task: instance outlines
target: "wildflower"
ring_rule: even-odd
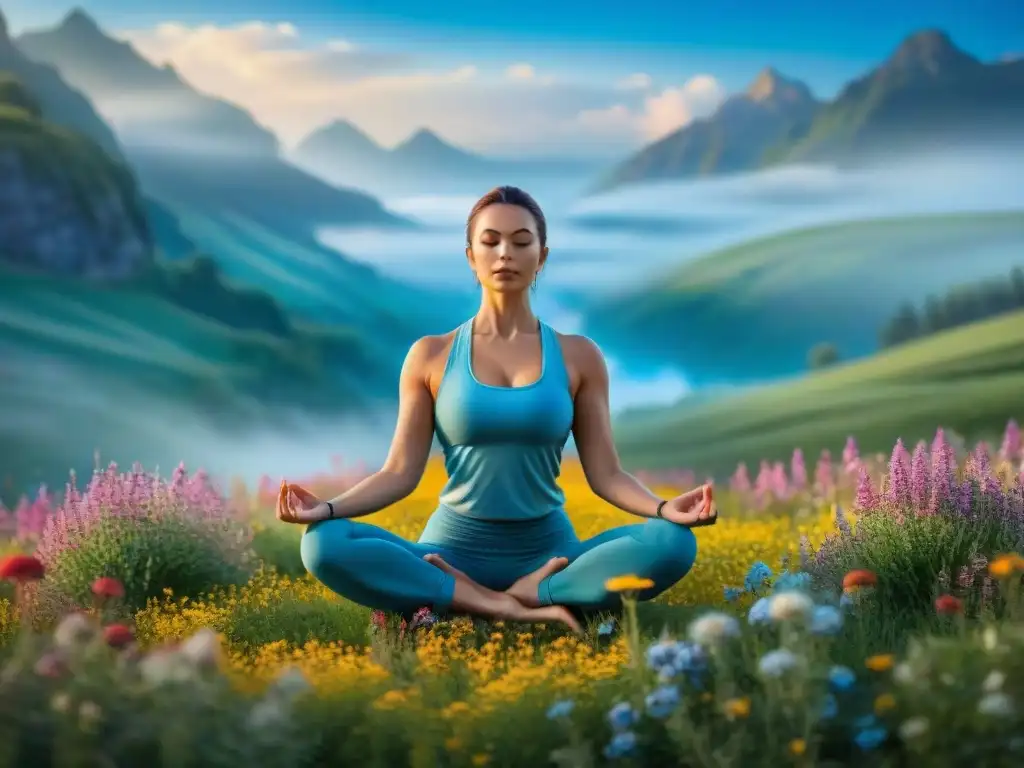
[[[819,715],[821,719],[826,720],[834,718],[838,713],[838,701],[834,695],[828,692],[824,697],[821,709]]]
[[[1001,555],[993,559],[989,566],[989,574],[995,578],[1006,579],[1018,572],[1024,571],[1024,559],[1017,553]]]
[[[1001,689],[1006,679],[1005,675],[999,670],[992,670],[983,682],[982,687],[986,692],[995,692]]]
[[[740,634],[740,626],[734,617],[718,612],[710,612],[692,622],[689,627],[690,638],[698,644],[707,647],[716,646]]]
[[[991,716],[1008,716],[1012,714],[1013,710],[1013,701],[1007,694],[1000,692],[993,692],[986,695],[979,701],[977,709],[980,714]]]
[[[874,572],[866,569],[856,569],[848,572],[844,577],[842,584],[844,591],[853,591],[862,588],[875,586],[877,583],[877,577]]]
[[[102,577],[95,580],[91,587],[92,593],[97,597],[103,599],[116,599],[124,597],[125,592],[123,584],[117,579],[112,577]]]
[[[102,710],[96,703],[89,701],[83,701],[79,707],[79,722],[83,729],[90,730],[100,719],[102,715]]]
[[[139,671],[144,681],[153,686],[159,686],[169,683],[184,682],[193,678],[194,669],[191,663],[180,655],[175,648],[166,647],[153,650],[143,657],[139,664]]]
[[[723,587],[724,599],[728,602],[734,602],[745,593],[742,588],[725,586],[727,587]]]
[[[134,642],[134,633],[130,628],[122,624],[112,624],[107,626],[103,630],[103,637],[105,642],[110,646],[114,648],[123,648]]]
[[[679,704],[680,696],[678,687],[671,685],[663,685],[658,688],[647,696],[645,702],[648,711],[651,716],[660,719],[667,717],[675,708]]]
[[[652,588],[654,584],[653,580],[646,578],[642,578],[635,575],[624,575],[608,579],[605,583],[605,589],[610,592],[615,593],[630,593]]]
[[[883,727],[879,725],[863,728],[856,733],[854,737],[855,742],[859,748],[865,751],[870,751],[875,749],[887,740],[888,736],[887,730]]]
[[[733,698],[726,701],[723,706],[726,714],[730,719],[744,719],[749,716],[751,709],[751,701],[747,696],[740,698]]]
[[[550,720],[556,720],[569,717],[574,709],[575,703],[571,700],[561,700],[551,705],[547,711],[546,717]]]
[[[887,693],[883,693],[876,697],[874,703],[874,709],[876,713],[880,715],[896,707],[896,701],[894,695]]]
[[[768,611],[771,619],[777,622],[785,622],[805,618],[815,607],[810,597],[801,592],[784,592],[774,595],[770,600]]]
[[[280,726],[287,718],[288,713],[283,704],[278,700],[272,697],[263,699],[254,704],[249,713],[247,720],[248,726],[254,731],[262,731]]]
[[[87,616],[79,612],[73,612],[63,617],[55,629],[53,637],[55,645],[61,650],[73,650],[83,646],[92,640],[97,635],[97,628]]]
[[[935,604],[936,612],[940,615],[960,615],[963,611],[963,604],[961,600],[951,595],[945,594],[936,599]]]
[[[891,654],[878,654],[870,657],[865,661],[865,665],[869,670],[877,672],[886,671],[893,668],[894,662],[894,656]]]
[[[758,561],[752,565],[744,579],[744,588],[750,592],[755,592],[767,581],[771,578],[773,574],[771,569],[764,562]]]
[[[801,738],[795,738],[790,741],[788,748],[791,755],[798,757],[803,755],[806,751],[807,745],[805,740]]]
[[[852,593],[845,592],[840,596],[839,606],[841,610],[849,610],[857,603]]]
[[[461,740],[456,737],[450,737],[445,740],[445,749],[450,752],[455,752],[461,749],[462,745]]]
[[[777,593],[782,592],[802,591],[810,588],[812,581],[811,575],[806,572],[795,572],[783,571],[775,580],[773,584],[773,591]]]
[[[41,656],[37,661],[34,667],[35,672],[42,677],[53,678],[57,678],[63,675],[67,671],[67,667],[63,658],[59,653],[51,651]]]
[[[604,621],[599,624],[597,632],[600,637],[606,637],[611,635],[615,632],[616,624],[614,617],[609,619]]]
[[[894,447],[889,465],[889,480],[887,490],[887,501],[895,507],[907,507],[911,500],[910,463],[909,456],[901,438],[898,438]]]
[[[287,700],[293,700],[310,689],[310,683],[301,669],[294,665],[289,665],[278,673],[269,690],[275,695],[278,695]]]
[[[843,692],[851,689],[856,684],[856,677],[854,672],[846,666],[836,665],[830,669],[828,676],[828,681],[831,688],[838,692]]]
[[[639,718],[633,708],[627,702],[620,702],[611,708],[607,716],[608,721],[613,730],[618,731],[624,731],[629,728],[637,722]]]
[[[909,490],[910,500],[915,510],[919,512],[925,509],[929,494],[931,479],[930,464],[927,445],[924,441],[920,441],[916,446],[912,457]]]
[[[893,668],[893,678],[896,682],[904,685],[908,685],[916,681],[916,675],[911,665],[905,662],[902,662]]]
[[[637,738],[634,732],[628,731],[623,731],[616,734],[602,752],[607,759],[616,759],[628,756],[634,751],[637,745]]]
[[[197,669],[214,669],[219,667],[221,658],[221,645],[219,635],[211,629],[203,627],[181,644],[179,652],[184,659],[194,664]]]
[[[45,576],[45,569],[42,563],[36,558],[28,555],[18,554],[13,554],[0,559],[0,580],[16,582],[24,582],[40,580]]]
[[[748,614],[748,622],[752,625],[758,625],[767,623],[769,619],[770,598],[766,597],[762,597],[757,600],[751,608]]]
[[[758,668],[761,674],[767,677],[779,677],[799,666],[801,662],[800,658],[790,651],[786,649],[779,649],[769,652],[762,656],[758,663]]]
[[[814,608],[811,618],[809,630],[812,634],[819,635],[835,635],[841,630],[843,623],[843,616],[842,612],[833,606],[826,605],[822,605]]]
[[[873,509],[878,505],[879,500],[874,490],[870,476],[865,465],[861,464],[859,470],[854,507],[859,511],[865,511]]]
[[[490,763],[490,755],[483,753],[476,753],[471,758],[471,763],[474,768],[482,768]]]
[[[72,701],[70,694],[64,691],[62,691],[55,694],[50,702],[52,710],[59,713],[67,713],[70,709]]]
[[[925,734],[928,730],[930,725],[928,719],[921,716],[917,716],[907,720],[899,727],[899,734],[904,740],[909,741],[916,739]]]

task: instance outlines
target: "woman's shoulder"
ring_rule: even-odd
[[[428,372],[434,368],[440,363],[442,367],[449,353],[458,329],[441,334],[424,336],[416,340],[410,347],[406,360],[406,365]]]
[[[604,355],[595,342],[588,337],[580,334],[567,334],[555,332],[567,362],[582,371],[586,372],[605,365]]]

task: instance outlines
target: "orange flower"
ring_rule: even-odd
[[[23,582],[40,580],[44,577],[45,569],[41,562],[36,558],[28,555],[15,554],[4,557],[0,562],[0,579],[15,582]]]
[[[91,588],[93,594],[98,597],[103,598],[120,598],[124,596],[125,592],[123,584],[118,579],[111,577],[101,577],[94,581]]]
[[[1013,575],[1014,573],[1024,571],[1024,558],[1017,554],[1013,553],[1001,555],[992,560],[989,566],[990,575],[999,579],[1004,579]]]
[[[961,600],[951,595],[945,594],[936,599],[935,604],[936,612],[940,615],[957,615],[962,613],[964,608],[963,603]]]
[[[103,636],[106,643],[113,648],[123,648],[135,641],[134,634],[130,627],[122,624],[112,624],[105,627],[103,631]]]
[[[878,672],[886,671],[890,669],[894,666],[895,658],[892,654],[877,654],[866,659],[865,666],[870,670]]]
[[[877,583],[877,577],[874,572],[866,569],[858,569],[849,571],[844,577],[843,582],[843,587],[844,591],[851,591],[865,587],[874,587]]]

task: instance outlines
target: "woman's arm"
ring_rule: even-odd
[[[581,379],[575,396],[575,409],[573,432],[578,453],[588,483],[595,494],[609,503],[627,512],[643,517],[654,517],[662,500],[631,475],[623,470],[613,442],[609,404],[609,378],[603,355],[594,343],[584,337],[568,337],[573,345],[572,357]]]
[[[399,388],[399,409],[396,427],[388,455],[381,469],[330,501],[336,518],[354,518],[371,514],[398,502],[413,492],[421,479],[429,456],[433,432],[433,399],[428,382],[429,365],[444,340],[443,337],[426,337],[413,344],[403,364]],[[312,515],[318,518],[327,518],[329,514],[327,504],[323,502]]]

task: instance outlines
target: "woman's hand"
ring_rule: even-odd
[[[282,480],[277,501],[276,512],[277,519],[282,522],[296,524],[308,524],[327,517],[325,509],[326,505],[316,496],[300,486],[295,484],[289,484]]]
[[[662,517],[671,522],[690,527],[697,527],[711,525],[717,521],[717,509],[713,501],[713,492],[711,484],[707,484],[667,501],[662,510]]]

